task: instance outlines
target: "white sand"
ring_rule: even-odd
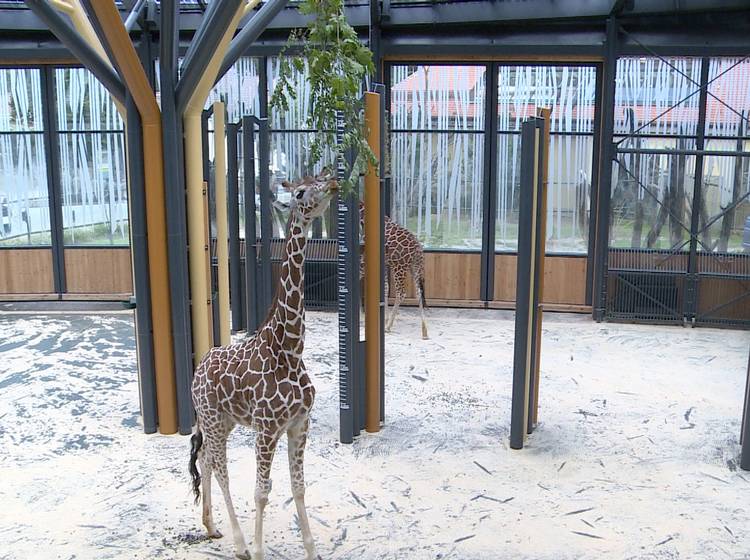
[[[381,559],[750,558],[750,474],[737,470],[739,425],[750,341],[749,332],[593,323],[586,317],[549,315],[544,326],[540,426],[521,452],[508,449],[513,328],[512,314],[505,312],[430,310],[430,341],[421,341],[415,311],[407,309],[387,341],[387,422],[380,434],[362,436],[351,446],[339,444],[335,315],[309,312],[306,361],[318,391],[306,466],[312,526],[322,558]],[[223,540],[204,541],[199,509],[192,504],[187,478],[188,438],[145,435],[140,432],[132,323],[126,315],[85,317],[0,315],[0,501],[2,505],[0,558],[230,558],[234,555],[223,503],[215,485],[215,509]],[[266,513],[266,558],[303,558],[303,549],[290,498],[285,441],[273,467],[274,486]],[[230,473],[235,501],[248,541],[252,537],[254,468],[251,432],[238,427],[230,440]]]

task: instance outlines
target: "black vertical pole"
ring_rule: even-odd
[[[227,141],[227,169],[228,179],[227,184],[228,212],[230,299],[232,323],[232,333],[244,329],[243,304],[241,282],[239,223],[238,169],[238,148],[237,143],[238,125],[229,123],[226,127]]]
[[[350,282],[351,275],[352,259],[350,252],[351,220],[358,219],[358,212],[353,216],[350,211],[351,207],[347,199],[355,195],[337,195],[338,212],[337,229],[338,248],[337,267],[339,345],[339,395],[340,417],[340,442],[345,443],[352,443],[355,431],[355,397],[353,383],[353,378],[355,367],[353,356],[354,342],[359,338],[358,325],[351,325],[352,315],[350,311],[353,301]],[[343,142],[344,126],[343,115],[338,112],[336,122],[336,140],[339,145]],[[337,160],[337,178],[341,183],[345,178],[345,167],[343,154],[339,154]]]
[[[498,105],[497,101],[498,91],[498,70],[496,64],[487,64],[486,70],[484,161],[483,220],[480,283],[480,297],[485,303],[494,299],[495,232],[497,196],[497,139]]]
[[[66,292],[66,284],[62,206],[63,199],[62,194],[61,172],[59,142],[59,132],[55,118],[56,114],[55,67],[46,66],[40,69],[41,88],[44,97],[43,110],[44,143],[47,156],[47,169],[48,199],[49,207],[54,290],[58,295]]]
[[[212,337],[213,345],[218,346],[220,338],[220,320],[219,315],[216,270],[214,263],[216,252],[213,242],[215,238],[215,233],[213,230],[213,219],[215,216],[215,185],[211,177],[210,168],[209,139],[208,122],[213,112],[213,108],[202,111],[201,126],[202,146],[203,181],[206,186],[208,202],[208,215],[209,265],[209,274],[211,301],[212,307]]]
[[[702,204],[703,170],[704,156],[699,152],[705,148],[705,127],[707,106],[710,60],[707,56],[701,60],[701,68],[698,121],[696,133],[695,148],[698,152],[695,157],[694,179],[692,204],[689,251],[686,281],[686,299],[684,309],[684,319],[695,321],[698,310],[698,299],[697,295],[699,279],[699,272],[697,268],[697,256],[698,234],[700,227],[700,211]],[[681,176],[678,180],[685,180]]]
[[[272,218],[270,172],[270,140],[269,123],[267,118],[261,118],[259,128],[259,187],[261,231],[260,264],[262,303],[262,309],[264,314],[270,306],[273,298],[273,290],[271,256],[271,241],[274,236]]]
[[[149,261],[146,228],[145,186],[144,178],[142,131],[140,115],[132,98],[129,94],[126,99],[127,127],[128,133],[126,137],[128,153],[129,192],[131,244],[134,282],[134,291],[136,299],[135,317],[136,321],[136,345],[138,361],[139,387],[144,430],[147,434],[156,432],[158,423],[156,403],[156,394],[153,355],[151,300],[149,277]]]
[[[604,68],[602,105],[603,109],[601,138],[602,143],[599,179],[599,186],[597,210],[596,243],[594,286],[595,291],[593,315],[595,320],[601,321],[605,315],[607,300],[607,291],[606,286],[609,237],[609,217],[612,182],[612,162],[615,155],[615,147],[613,143],[615,92],[616,85],[615,80],[616,76],[618,29],[616,19],[613,15],[607,21],[606,54]]]
[[[166,95],[166,92],[174,92],[177,80],[178,32],[179,0],[161,0],[160,47],[160,62],[161,104],[168,248],[168,262],[177,397],[178,425],[180,434],[187,434],[191,432],[194,415],[190,392],[193,371],[191,318],[190,311],[190,291],[188,273],[186,215],[182,117],[177,114],[174,95]]]
[[[601,150],[602,142],[601,128],[602,124],[602,108],[601,103],[596,103],[594,113],[592,154],[593,152],[592,171],[592,177],[590,185],[590,201],[588,227],[587,266],[585,300],[586,305],[592,305],[594,284],[596,233],[597,222],[595,213],[598,202],[598,195],[601,175],[603,155]],[[596,69],[595,99],[599,100],[603,98],[603,69],[600,64]]]
[[[740,437],[741,447],[740,467],[744,470],[750,470],[750,385],[750,359],[749,357],[748,364],[746,383],[745,397]]]
[[[262,316],[259,312],[259,295],[257,269],[257,248],[255,186],[255,160],[254,123],[256,119],[249,117],[242,117],[244,181],[245,215],[245,283],[246,327],[248,334],[256,331]]]
[[[533,287],[531,275],[532,261],[532,235],[534,204],[534,164],[536,127],[534,121],[530,120],[523,123],[522,130],[521,164],[517,272],[514,353],[510,437],[510,447],[514,449],[522,449],[524,441],[524,436],[527,430],[526,417],[528,410],[528,391],[531,384],[528,374],[529,354],[531,350],[530,341],[531,326],[529,319],[530,303]]]
[[[381,355],[380,359],[381,369],[381,422],[385,422],[385,322],[386,318],[385,313],[386,306],[385,295],[385,284],[388,274],[385,261],[384,224],[386,215],[390,215],[391,168],[385,163],[391,161],[389,156],[391,148],[390,137],[388,133],[391,127],[386,115],[390,115],[391,83],[390,66],[381,60],[383,69],[382,81],[384,82],[384,101],[381,105],[381,160],[380,165],[381,181],[381,196],[380,235],[382,240],[380,250],[381,271],[380,288],[380,317]]]

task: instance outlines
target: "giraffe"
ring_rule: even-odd
[[[395,290],[395,303],[390,315],[386,320],[386,332],[390,332],[398,312],[399,307],[406,295],[406,282],[407,274],[411,273],[418,299],[421,316],[422,339],[428,339],[428,335],[424,309],[426,305],[424,289],[424,255],[422,246],[414,234],[404,227],[398,224],[389,217],[385,215],[384,228],[385,268],[385,293],[386,313],[390,283],[390,278],[392,274]],[[359,209],[360,231],[364,233],[364,203],[359,201]],[[364,250],[362,247],[360,262],[360,279],[364,278]]]
[[[325,171],[319,175],[283,185],[292,192],[285,250],[276,297],[265,320],[255,334],[238,343],[211,349],[197,366],[192,385],[192,398],[197,416],[196,428],[191,439],[190,470],[196,504],[203,488],[202,519],[210,538],[221,538],[212,516],[211,488],[212,474],[216,477],[225,501],[231,525],[237,558],[251,560],[230,496],[227,468],[226,443],[229,434],[238,423],[256,430],[256,476],[255,497],[256,513],[252,560],[263,560],[263,515],[271,487],[270,471],[277,443],[285,432],[288,439],[288,456],[292,490],[308,560],[318,559],[304,502],[304,451],[315,390],[302,361],[305,328],[304,289],[305,244],[312,221],[324,213],[337,186],[329,171]]]

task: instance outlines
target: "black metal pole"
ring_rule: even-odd
[[[272,216],[270,175],[270,136],[268,118],[261,118],[259,134],[259,187],[261,232],[260,255],[260,267],[263,309],[263,313],[270,307],[273,297],[272,265],[271,260],[271,241],[274,236]]]
[[[597,210],[596,238],[594,287],[595,293],[593,315],[595,320],[600,321],[604,318],[606,310],[607,296],[606,284],[607,280],[607,267],[609,236],[609,217],[612,182],[612,161],[615,155],[613,141],[615,92],[616,85],[615,80],[616,76],[618,28],[615,17],[610,17],[607,21],[606,55],[603,72],[603,88],[602,105],[603,109],[601,138],[602,143],[599,178],[599,186]]]
[[[186,211],[182,120],[177,113],[174,94],[167,94],[175,91],[177,76],[179,0],[162,0],[160,18],[160,60],[161,106],[168,247],[168,262],[176,383],[178,422],[179,431],[182,435],[191,433],[194,415],[190,391],[193,371],[192,340],[192,330],[190,308],[190,290],[188,272]]]
[[[128,133],[126,137],[128,154],[131,246],[134,284],[134,292],[136,300],[135,317],[136,342],[141,410],[145,433],[156,433],[158,423],[156,403],[156,393],[153,357],[153,347],[150,285],[149,280],[149,262],[146,227],[145,186],[143,156],[142,128],[140,114],[132,98],[128,95],[126,100],[127,126]]]
[[[602,123],[602,107],[600,103],[595,103],[593,130],[594,130],[592,152],[594,156],[592,164],[592,178],[590,186],[590,202],[588,222],[587,265],[585,300],[585,305],[592,305],[593,300],[595,268],[596,236],[597,229],[596,211],[598,204],[598,195],[600,188],[603,154],[601,129]],[[596,72],[595,99],[603,99],[603,67],[598,64]]]
[[[336,196],[338,207],[337,233],[338,245],[337,270],[338,300],[339,372],[340,441],[344,443],[352,443],[355,431],[355,397],[352,377],[355,369],[353,357],[354,341],[359,335],[357,326],[351,324],[352,316],[350,310],[353,303],[350,283],[352,260],[350,253],[350,244],[351,220],[358,219],[358,212],[353,216],[350,211],[350,206],[344,196]],[[336,122],[336,139],[338,144],[343,143],[344,126],[343,115],[338,112]],[[342,182],[345,178],[345,168],[344,157],[340,154],[337,159],[337,179]]]
[[[251,117],[242,117],[244,183],[243,187],[245,203],[244,209],[245,215],[245,283],[246,327],[248,334],[255,332],[259,326],[260,316],[258,312],[260,299],[258,287],[257,268],[257,244],[255,190],[255,160],[254,123],[258,120]]]
[[[741,450],[740,467],[744,470],[750,470],[750,385],[750,358],[749,356],[748,363],[746,386],[741,431],[740,439],[741,443]]]
[[[684,317],[686,321],[695,321],[698,310],[698,294],[699,273],[697,266],[698,232],[700,228],[700,210],[703,203],[703,174],[704,154],[700,152],[705,148],[705,129],[708,93],[708,87],[710,60],[707,56],[701,60],[701,68],[698,121],[696,133],[695,146],[698,152],[695,157],[694,179],[691,217],[689,250],[686,283],[686,296],[684,308]],[[682,176],[677,180],[685,180]]]
[[[529,352],[531,352],[529,311],[533,285],[531,276],[532,260],[532,231],[533,213],[535,136],[536,127],[534,121],[525,121],[522,126],[521,171],[520,184],[519,219],[516,298],[513,377],[510,434],[510,447],[514,449],[522,449],[527,428],[526,421],[528,410],[528,391],[531,384],[527,365]]]
[[[213,106],[209,109],[202,111],[201,125],[203,181],[206,186],[208,203],[208,223],[209,269],[210,273],[209,278],[212,309],[212,329],[213,345],[218,347],[220,339],[220,322],[218,304],[217,279],[217,268],[214,264],[216,257],[216,249],[213,242],[216,238],[215,232],[213,228],[215,215],[215,185],[212,179],[209,150],[209,139],[208,122],[213,113]]]
[[[40,69],[40,81],[42,93],[44,97],[43,110],[44,142],[48,161],[47,166],[47,177],[49,201],[51,243],[53,270],[53,282],[55,293],[60,294],[66,292],[66,282],[63,221],[62,210],[62,190],[59,139],[59,133],[54,113],[56,107],[55,78],[55,69],[49,65]]]
[[[230,297],[232,324],[232,331],[236,332],[244,329],[244,319],[242,311],[243,305],[241,282],[239,225],[238,169],[238,148],[237,144],[238,124],[228,124],[226,128],[227,138],[227,172],[228,176],[227,185],[227,197],[229,202],[228,213]]]
[[[495,63],[486,65],[486,74],[484,152],[484,174],[482,244],[480,275],[480,297],[485,303],[494,299],[495,232],[497,196],[497,139],[498,105],[497,101],[498,91],[498,69]]]

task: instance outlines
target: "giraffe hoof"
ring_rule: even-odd
[[[223,535],[219,530],[215,529],[213,531],[209,531],[208,536],[209,539],[219,539],[223,537]]]
[[[251,555],[249,551],[246,550],[242,553],[237,553],[236,556],[239,560],[253,560]]]

